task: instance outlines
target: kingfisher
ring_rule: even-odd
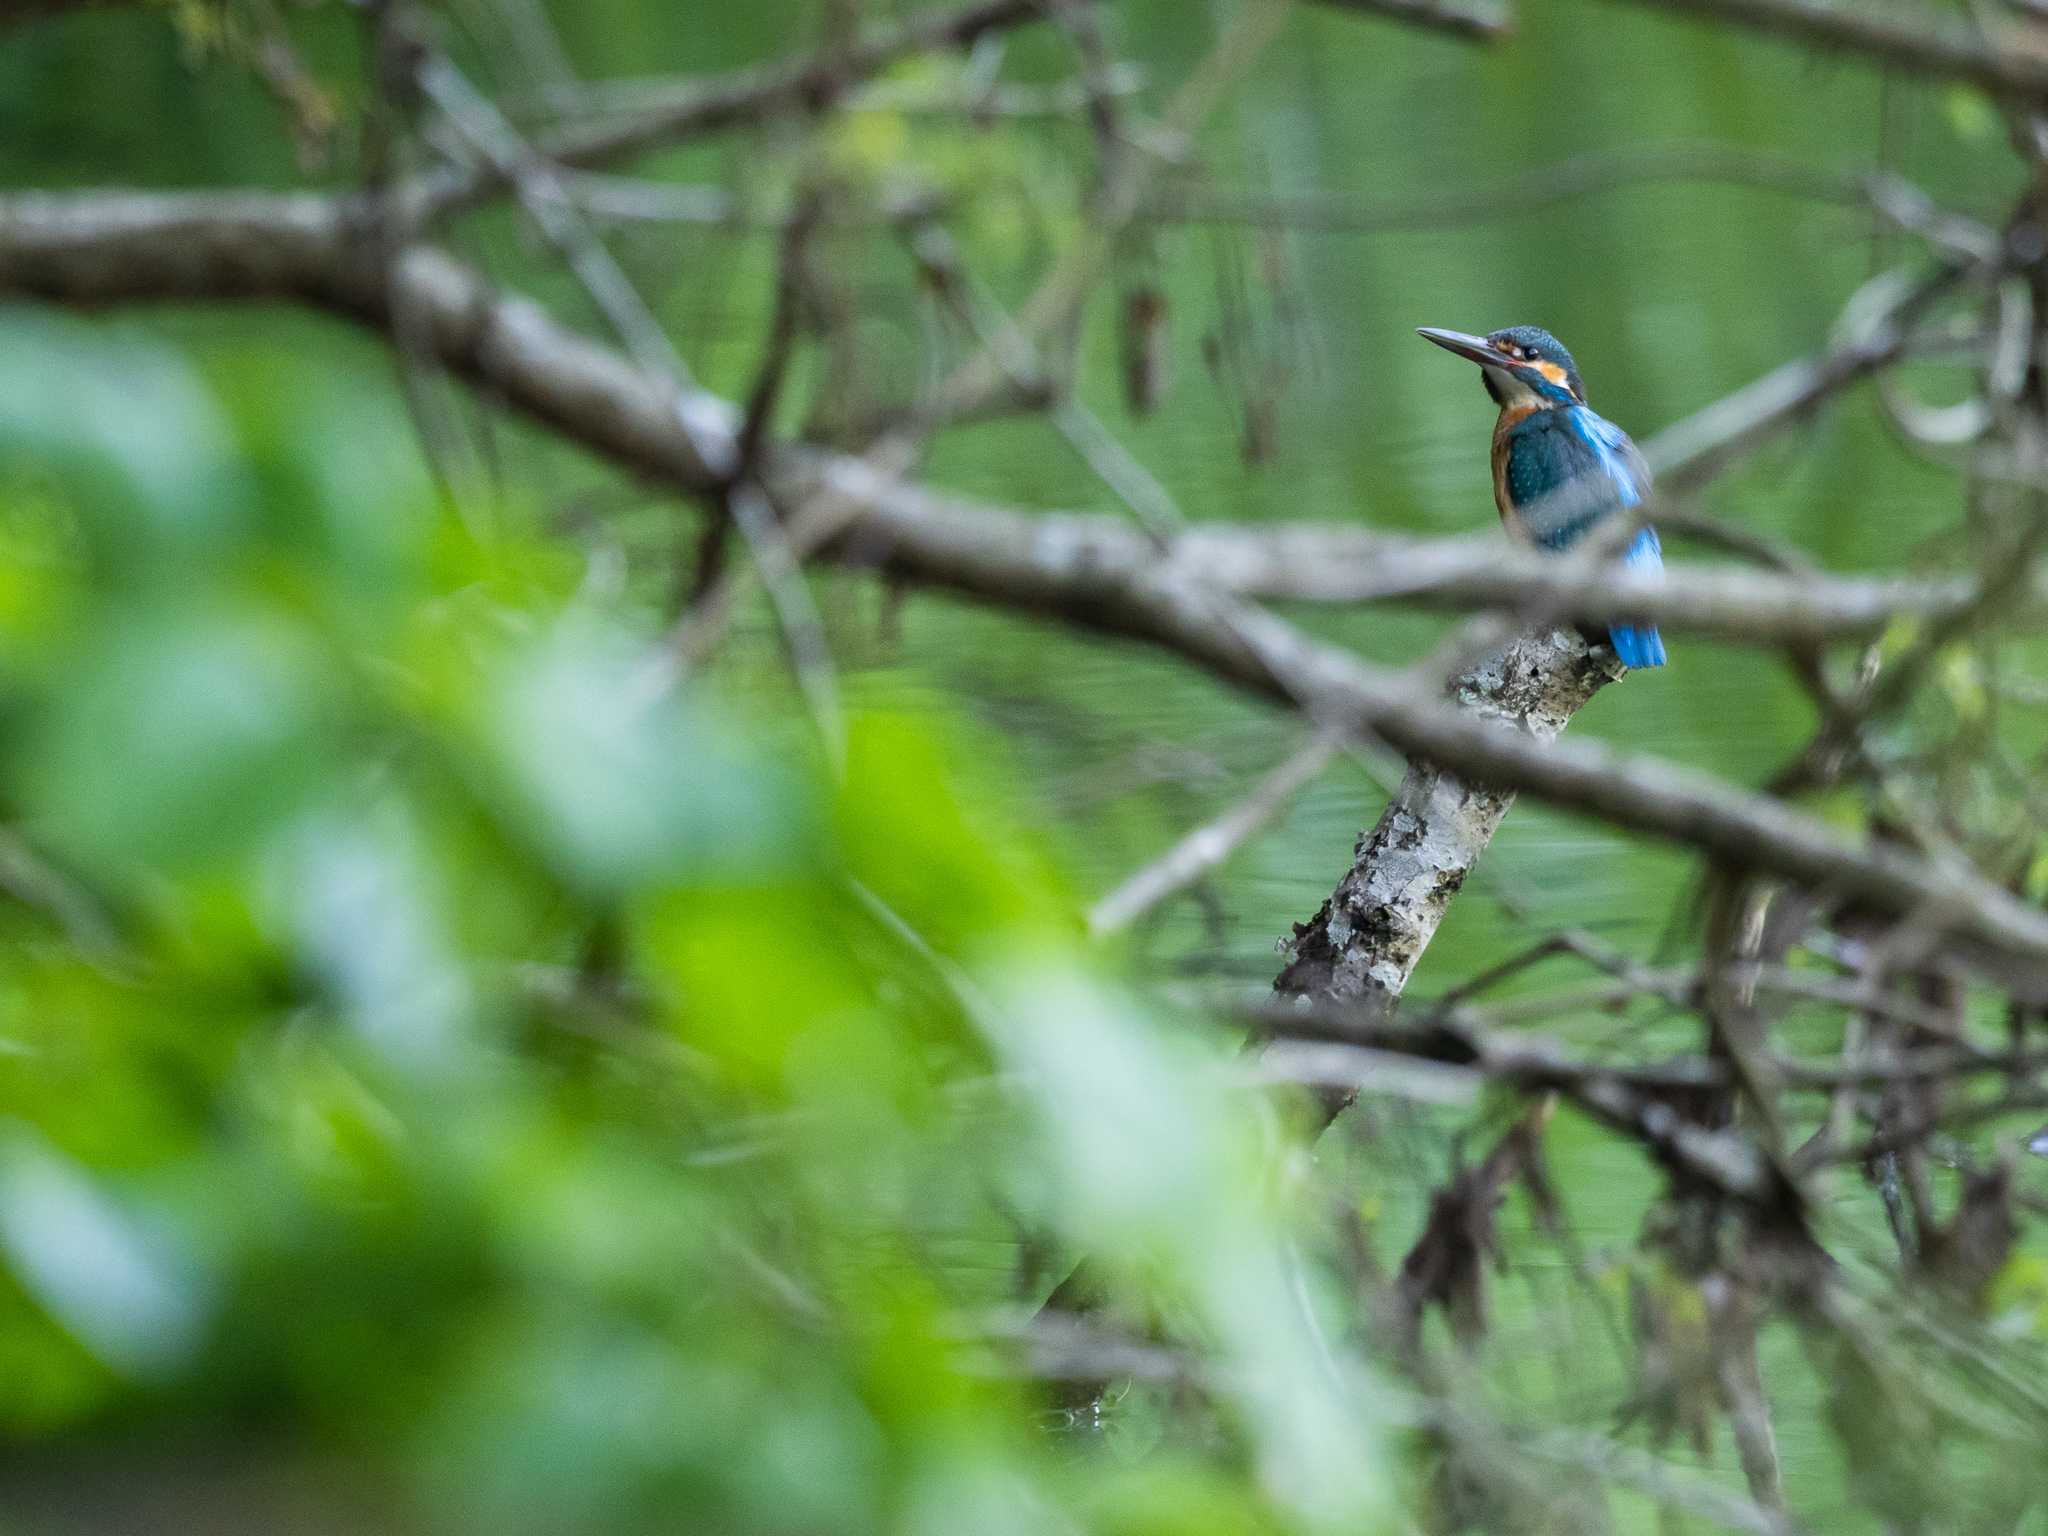
[[[1482,336],[1429,327],[1418,328],[1422,337],[1480,366],[1486,391],[1500,408],[1492,437],[1491,458],[1495,502],[1509,535],[1544,551],[1560,552],[1615,511],[1640,505],[1650,492],[1651,478],[1646,460],[1627,434],[1588,407],[1581,378],[1569,352],[1546,329],[1517,325]],[[1663,666],[1666,650],[1655,627],[1616,623],[1607,634],[1618,659],[1631,668]],[[1646,574],[1662,571],[1661,548],[1655,530],[1646,525],[1637,532],[1622,557],[1624,566]]]

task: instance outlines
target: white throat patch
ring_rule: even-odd
[[[1499,368],[1485,367],[1484,372],[1493,385],[1498,399],[1504,408],[1541,407],[1554,403],[1545,398],[1514,374]]]

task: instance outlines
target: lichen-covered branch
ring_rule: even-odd
[[[1354,1005],[1398,998],[1454,899],[1513,804],[1514,792],[1473,783],[1426,759],[1417,759],[1374,827],[1357,843],[1349,870],[1313,918],[1295,928],[1288,963],[1274,983],[1277,991],[1331,1004]],[[1455,688],[1459,704],[1476,715],[1525,729],[1539,742],[1552,741],[1614,673],[1612,659],[1594,651],[1576,634],[1562,630],[1521,637],[1465,675]]]

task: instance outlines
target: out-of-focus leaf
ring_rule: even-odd
[[[2048,1337],[2048,1259],[2037,1255],[2018,1254],[2008,1259],[1993,1281],[1986,1302],[1986,1311],[2007,1328],[2041,1338]]]
[[[848,902],[835,901],[810,883],[793,881],[779,884],[694,886],[668,894],[652,905],[640,927],[642,944],[678,1035],[742,1083],[777,1093],[791,1089],[792,1053],[837,1062],[843,1070],[836,1077],[812,1076],[834,1095],[856,1096],[861,1085],[890,1077],[893,1053],[901,1050],[867,1015],[876,1000],[874,977],[861,965],[854,939],[865,932],[870,949],[877,940],[872,921]],[[856,1042],[870,1047],[866,1064],[854,1059]]]
[[[490,720],[494,743],[529,834],[573,881],[596,891],[614,892],[634,883],[689,877],[701,879],[783,863],[793,852],[800,827],[800,788],[787,772],[745,748],[703,708],[665,683],[646,652],[615,632],[573,618],[507,664],[498,682]]]
[[[1184,1047],[1170,1043],[1142,1009],[1078,975],[1047,966],[1022,966],[1000,975],[982,1018],[1006,1056],[1034,1085],[1055,1154],[1062,1160],[1073,1228],[1111,1255],[1146,1260],[1174,1277],[1236,1373],[1235,1405],[1257,1450],[1264,1489],[1313,1529],[1349,1529],[1390,1512],[1393,1500],[1366,1375],[1338,1366],[1323,1334],[1327,1321],[1301,1275],[1292,1276],[1268,1215],[1251,1196],[1260,1183],[1257,1151],[1245,1136],[1245,1117],[1226,1101],[1222,1076]]]
[[[2000,118],[1992,103],[1980,92],[1958,85],[1944,90],[1941,96],[1942,108],[1951,129],[1959,139],[1980,143],[1991,138],[2000,130]]]
[[[1937,673],[1941,687],[1960,719],[1966,722],[1974,722],[1982,717],[1988,702],[1987,694],[1981,673],[1975,659],[1967,650],[1956,648],[1944,652]]]
[[[1089,1490],[1086,1509],[1091,1528],[1111,1536],[1269,1536],[1283,1529],[1269,1510],[1260,1508],[1242,1487],[1199,1462],[1162,1455],[1120,1470]]]
[[[238,351],[232,368],[209,369],[207,382],[236,429],[238,456],[251,482],[253,506],[248,527],[252,552],[280,580],[294,580],[322,603],[321,614],[356,639],[375,642],[379,627],[402,615],[397,602],[420,599],[445,522],[453,516],[436,493],[422,451],[398,401],[361,390],[358,381],[309,364],[302,352],[274,344]]]
[[[101,641],[80,659],[22,767],[19,793],[61,844],[105,865],[137,861],[192,867],[248,850],[328,768],[322,731],[330,711],[319,661],[301,634],[261,613],[151,611],[109,625]]]
[[[925,1476],[913,1491],[902,1527],[905,1536],[943,1536],[970,1529],[980,1536],[1032,1536],[1069,1527],[1070,1522],[1048,1496],[1047,1488],[1001,1461],[976,1462],[963,1460],[946,1463]]]
[[[869,714],[855,721],[849,733],[845,779],[836,802],[836,821],[850,871],[920,936],[943,953],[959,960],[1034,932],[1079,936],[1079,918],[1038,843],[991,792],[972,796],[956,761],[969,758],[971,748],[946,741],[932,725],[894,716]]]
[[[468,1025],[473,999],[469,981],[450,951],[438,899],[412,829],[394,806],[354,819],[335,814],[312,818],[289,839],[273,881],[283,923],[311,967],[335,990],[344,1015],[358,1032],[390,1057],[416,1066],[446,1066],[454,1057]]]
[[[145,580],[158,580],[203,548],[217,548],[247,515],[249,486],[231,450],[232,439],[215,405],[176,353],[131,332],[110,338],[97,327],[44,315],[12,313],[0,325],[0,456],[19,470],[63,484],[103,562]]]
[[[161,1232],[151,1231],[114,1201],[86,1175],[25,1127],[10,1127],[0,1148],[0,1245],[13,1272],[44,1308],[107,1366],[126,1375],[146,1379],[165,1378],[181,1366],[198,1346],[214,1302],[204,1278]]]
[[[65,620],[76,617],[85,572],[76,539],[76,517],[67,502],[52,492],[10,487],[0,470],[0,679],[11,679],[25,670],[24,662],[39,658],[64,632]]]

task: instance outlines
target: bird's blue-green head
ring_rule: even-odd
[[[1515,326],[1481,336],[1430,327],[1419,328],[1419,335],[1480,366],[1488,394],[1505,409],[1537,409],[1585,403],[1584,388],[1570,353],[1548,331],[1536,326]]]

